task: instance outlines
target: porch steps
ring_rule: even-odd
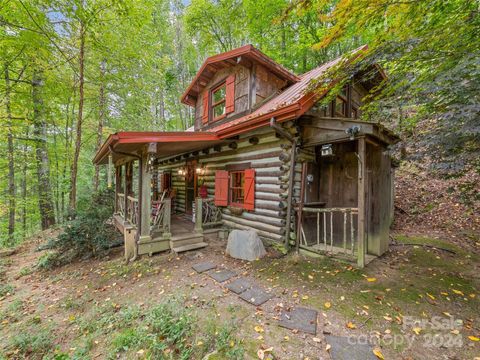
[[[172,248],[172,251],[176,253],[184,252],[186,251],[193,250],[201,248],[208,246],[208,244],[204,242],[199,242],[201,243],[198,243],[187,245],[182,246],[174,248]]]
[[[188,234],[177,235],[173,236],[170,240],[170,246],[172,250],[177,253],[195,249],[202,248],[208,245],[208,244],[204,242],[204,238],[203,234],[199,233],[186,233]]]

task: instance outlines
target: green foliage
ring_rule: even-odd
[[[39,258],[38,267],[46,269],[64,264],[80,258],[86,258],[99,256],[105,254],[109,249],[113,242],[119,237],[113,225],[106,222],[110,218],[113,212],[113,192],[110,190],[105,190],[93,195],[88,204],[85,204],[84,210],[80,212],[75,219],[68,223],[63,233],[59,235],[57,239],[50,241],[47,247],[56,251],[53,253],[48,253]]]
[[[50,332],[48,330],[41,328],[30,328],[29,331],[18,333],[20,334],[15,335],[10,338],[9,348],[14,350],[18,350],[18,354],[24,358],[35,359],[42,359],[44,355],[48,353],[53,347],[53,339]]]
[[[13,285],[7,284],[0,284],[0,297],[6,296],[8,294],[12,295],[15,291],[15,289]]]

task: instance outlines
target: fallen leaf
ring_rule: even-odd
[[[454,289],[452,289],[453,292],[458,295],[464,296],[464,293],[462,291]]]
[[[381,349],[376,348],[372,350],[374,355],[379,359],[382,360],[384,360],[384,357],[381,351],[379,350]]]
[[[324,305],[325,308],[328,309],[331,307],[331,303],[329,302],[325,302]]]
[[[375,282],[377,279],[374,277],[370,277],[372,278],[367,278],[367,281],[370,282]]]
[[[302,295],[302,300],[307,300],[309,298],[308,295],[304,295],[303,297]]]
[[[468,336],[468,337],[471,341],[475,341],[476,342],[480,341],[480,338],[473,336]]]
[[[312,340],[315,342],[320,343],[321,341],[321,339],[316,337],[315,336]]]
[[[329,344],[327,344],[325,349],[327,352],[331,349],[331,345]]]
[[[356,327],[356,325],[354,323],[350,322],[349,322],[346,324],[347,328],[351,329],[355,329]]]
[[[432,299],[433,300],[435,300],[435,297],[432,295],[428,293],[426,293],[428,297]]]
[[[422,329],[418,327],[414,327],[412,330],[415,334],[419,335]]]
[[[263,333],[264,331],[263,327],[262,327],[258,325],[254,327],[254,330],[258,333]]]

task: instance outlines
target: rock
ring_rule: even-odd
[[[252,230],[233,230],[229,235],[228,240],[227,247],[226,251],[231,257],[244,260],[253,261],[261,258],[266,255],[266,252],[262,242],[258,235],[256,231]]]

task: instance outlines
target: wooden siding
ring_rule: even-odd
[[[222,69],[216,73],[207,85],[205,90],[200,95],[197,99],[195,107],[195,130],[210,126],[214,124],[216,125],[238,115],[246,112],[249,108],[249,99],[248,101],[249,93],[250,69],[242,65],[238,65],[234,67]],[[212,86],[225,79],[231,74],[235,74],[235,100],[234,111],[228,114],[225,119],[221,121],[211,122],[207,124],[202,124],[202,116],[204,107],[203,100],[210,90]]]
[[[234,215],[228,207],[222,207],[222,219],[225,226],[234,229],[246,229],[251,228],[257,231],[260,237],[268,241],[284,242],[286,213],[281,204],[285,203],[287,192],[285,177],[288,178],[289,170],[286,170],[281,166],[285,163],[279,160],[279,154],[291,151],[282,147],[288,147],[289,142],[278,138],[271,129],[265,128],[241,136],[236,142],[238,148],[232,149],[226,144],[217,151],[210,149],[208,154],[201,153],[195,157],[198,161],[199,165],[205,167],[205,174],[198,177],[198,182],[206,185],[209,198],[213,197],[215,190],[215,170],[224,170],[229,166],[248,162],[255,171],[255,207],[253,211],[245,211],[240,215]],[[184,177],[177,174],[179,169],[186,165],[182,157],[182,160],[171,164],[159,165],[159,172],[172,171],[173,187],[176,191],[175,211],[185,212],[185,186]],[[301,163],[295,167],[295,195],[298,200],[300,195]],[[251,144],[249,139],[253,137],[258,138],[258,144]]]

